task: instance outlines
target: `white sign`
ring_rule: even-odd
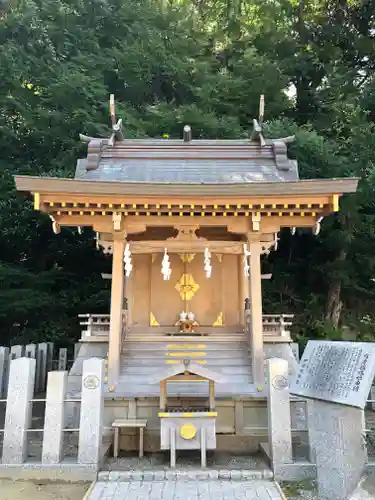
[[[300,361],[297,373],[292,379],[290,389],[291,394],[338,403],[361,408],[365,407],[373,380],[375,372],[375,343],[316,341],[309,341]]]

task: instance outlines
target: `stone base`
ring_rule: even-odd
[[[264,441],[265,437],[259,436],[220,435],[216,434],[216,450],[235,453],[256,453],[259,449],[260,442]],[[139,441],[138,435],[130,429],[124,429],[124,431],[129,431],[120,434],[120,450],[133,451],[138,451]],[[156,452],[160,450],[160,432],[154,431],[151,432],[146,430],[144,438],[144,450],[147,452]]]
[[[98,481],[160,481],[169,480],[173,481],[179,479],[184,480],[205,481],[209,479],[226,480],[237,480],[241,481],[248,480],[259,480],[264,479],[268,480],[273,479],[273,475],[272,471],[266,469],[262,470],[226,469],[214,470],[216,469],[183,469],[181,470],[172,469],[168,470],[143,470],[121,471],[114,470],[110,471],[102,471],[98,473]]]
[[[216,400],[216,410],[218,414],[216,421],[216,429],[217,449],[224,451],[253,453],[258,451],[260,442],[267,440],[267,404],[265,398],[252,398],[248,397],[235,399],[231,398],[224,398]],[[159,408],[159,398],[119,399],[115,398],[111,400],[105,400],[104,426],[108,429],[106,433],[109,437],[113,435],[110,429],[113,421],[120,418],[135,418],[147,420],[147,426],[145,430],[145,451],[160,451],[160,434],[161,422],[158,416]],[[138,449],[139,439],[137,429],[123,429],[120,436],[120,449],[134,451]],[[176,407],[183,404],[192,408],[198,402],[189,397],[186,401],[170,401]]]
[[[43,480],[54,481],[77,482],[93,481],[97,479],[98,467],[96,464],[88,465],[82,465],[74,463],[63,463],[54,465],[50,465],[34,463],[25,463],[21,465],[0,465],[0,479],[25,480]]]

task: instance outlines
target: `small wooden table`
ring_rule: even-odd
[[[119,433],[121,428],[139,428],[139,457],[143,457],[144,451],[144,429],[147,425],[147,420],[137,419],[117,419],[112,423],[112,427],[114,427],[114,458],[118,458],[119,444]]]

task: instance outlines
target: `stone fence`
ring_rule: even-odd
[[[68,352],[67,348],[61,348],[56,351],[53,343],[49,342],[44,343],[23,345],[15,345],[10,348],[6,347],[0,347],[0,398],[5,398],[7,394],[10,365],[11,361],[23,357],[31,358],[36,360],[36,368],[34,389],[35,393],[42,393],[46,391],[47,373],[54,369],[59,370],[65,370],[71,365],[73,360],[68,360]],[[80,344],[76,344],[75,348],[74,359],[76,357]]]
[[[81,394],[81,399],[67,399],[67,371],[50,371],[48,375],[46,399],[33,399],[37,373],[37,362],[35,358],[22,357],[10,361],[7,399],[0,399],[0,438],[0,477],[78,480],[95,479],[103,451],[102,443],[104,400],[104,359],[92,358],[84,361]],[[73,404],[79,411],[79,423],[78,428],[67,427],[68,404]],[[42,402],[44,406],[41,419],[35,417],[34,406]],[[34,444],[34,453],[30,453],[30,448]],[[35,455],[35,443],[39,449]],[[42,437],[39,440],[35,438],[36,434]],[[35,426],[35,419],[39,425]]]

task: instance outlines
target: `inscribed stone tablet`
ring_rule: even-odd
[[[358,407],[364,409],[375,373],[375,343],[343,342],[315,341],[309,341],[300,361],[297,374],[292,378],[290,390],[292,394]]]

